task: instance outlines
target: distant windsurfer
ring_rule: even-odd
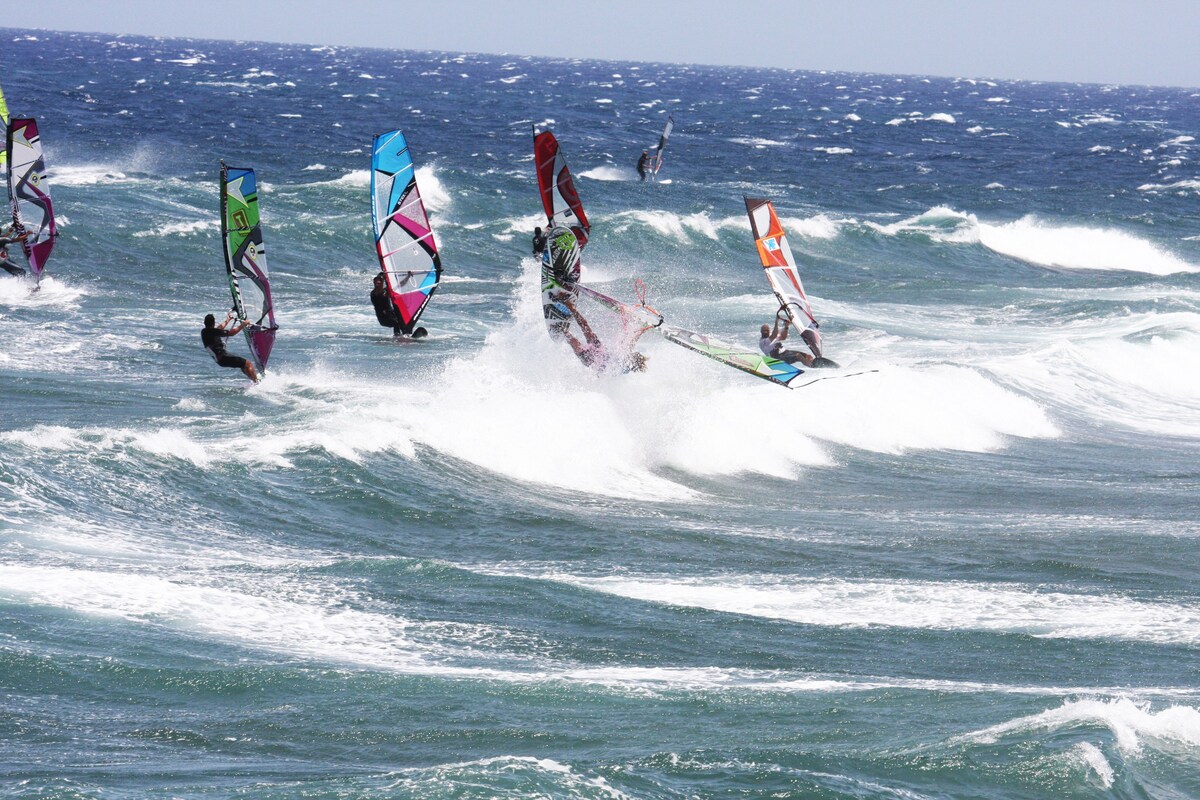
[[[637,171],[642,182],[645,181],[647,172],[651,159],[647,150],[643,150],[637,164]]]
[[[240,324],[231,330],[226,330],[227,325],[235,318],[231,311],[220,325],[216,325],[214,315],[208,314],[204,319],[204,328],[201,333],[202,342],[219,366],[229,368],[238,368],[249,378],[256,383],[260,380],[253,363],[246,359],[238,356],[234,356],[227,353],[224,339],[239,333],[249,324],[249,320],[242,320]]]
[[[801,333],[801,337],[813,352],[813,355],[796,350],[789,350],[784,347],[791,323],[789,319],[781,319],[777,317],[774,326],[762,325],[760,331],[761,336],[759,346],[764,355],[792,364],[799,362],[809,367],[823,365],[817,362],[822,361],[819,335],[815,329],[816,323]]]
[[[547,246],[547,237],[541,227],[535,227],[532,242],[532,252],[534,256],[541,257],[545,251]]]
[[[26,275],[28,271],[11,261],[8,255],[7,247],[0,245],[0,268],[2,268],[10,275],[17,277],[21,277]],[[11,240],[0,240],[6,244]]]
[[[404,324],[387,288],[385,273],[381,272],[375,276],[370,297],[378,321],[381,326],[393,328],[394,336],[410,336],[414,338],[421,338],[427,335],[426,329],[422,327],[413,328]]]

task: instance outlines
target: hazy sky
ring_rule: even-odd
[[[851,0],[666,0],[544,1],[516,0],[257,0],[40,0],[11,5],[4,26],[171,36],[520,54],[954,76],[1185,86],[1200,86],[1200,0]]]

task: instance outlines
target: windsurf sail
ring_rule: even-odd
[[[803,330],[816,322],[802,285],[794,258],[785,233],[771,201],[767,199],[744,197],[761,263],[769,283],[783,310],[798,330]]]
[[[275,341],[277,329],[260,221],[256,176],[253,169],[229,167],[221,163],[221,219],[225,258],[234,311],[238,318],[248,322],[244,331],[254,362],[259,372],[264,372]]]
[[[639,288],[640,303],[634,307],[584,286],[579,285],[580,292],[612,310],[627,316],[640,318],[646,327],[651,328],[668,341],[744,372],[786,387],[805,371],[798,366],[723,342],[713,337],[666,323],[660,313],[646,304]]]
[[[581,249],[587,242],[590,226],[574,185],[573,178],[552,132],[545,131],[534,134],[534,153],[539,191],[550,228],[558,226],[569,227],[575,234]]]
[[[439,284],[442,272],[441,262],[415,176],[415,169],[403,131],[396,130],[376,136],[373,144],[372,167],[372,219],[377,253],[392,300],[406,330],[411,331]]]
[[[7,181],[13,223],[17,232],[28,234],[21,244],[32,273],[39,280],[52,251],[58,234],[53,206],[50,196],[40,137],[36,120],[31,118],[11,118],[7,126],[7,150],[9,166]]]
[[[9,114],[2,87],[0,87],[0,123],[6,130],[9,122]],[[0,152],[0,168],[3,168],[7,160],[7,148],[2,152]]]
[[[792,380],[804,373],[804,370],[792,364],[765,356],[760,353],[725,343],[713,337],[674,326],[665,324],[655,329],[667,340],[742,371],[787,387]]]
[[[670,115],[661,134],[654,156],[652,158],[653,172],[656,176],[663,164],[663,153],[670,135],[673,129],[673,115]]]

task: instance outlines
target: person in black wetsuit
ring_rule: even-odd
[[[412,328],[404,324],[394,304],[386,285],[385,274],[381,272],[375,276],[370,297],[378,321],[381,326],[393,328],[394,336],[410,336],[414,338],[422,338],[427,335],[426,329],[422,327]]]
[[[647,150],[644,150],[640,157],[637,164],[637,171],[642,182],[644,182],[646,177],[647,168],[651,159],[650,158]]]
[[[4,269],[9,274],[16,277],[26,276],[27,271],[10,260],[6,246],[0,246],[0,268]],[[5,244],[9,243],[5,240]]]
[[[543,232],[542,227],[535,227],[532,243],[532,252],[534,256],[540,257],[545,251],[547,244],[547,237]]]
[[[244,358],[227,354],[224,339],[240,332],[246,327],[249,321],[244,321],[230,331],[225,328],[234,317],[230,312],[220,326],[215,325],[215,316],[209,313],[204,319],[204,328],[201,332],[202,343],[220,367],[237,368],[257,384],[259,377],[252,362]]]

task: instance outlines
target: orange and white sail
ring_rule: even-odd
[[[769,283],[781,306],[794,325],[801,330],[814,325],[816,321],[799,276],[797,266],[785,233],[772,202],[768,199],[744,197],[760,260]]]

